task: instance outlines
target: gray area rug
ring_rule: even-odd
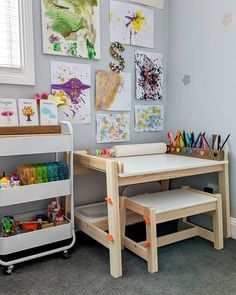
[[[123,277],[119,279],[112,278],[109,273],[109,254],[107,249],[80,233],[77,237],[77,242],[71,254],[71,258],[67,260],[63,260],[60,255],[55,255],[21,264],[17,266],[12,276],[6,276],[0,271],[0,295],[7,295],[73,295],[77,294],[84,295],[149,295],[154,294],[159,295],[219,295],[236,294],[236,240],[228,239],[225,243],[225,249],[221,251],[215,251],[211,243],[200,238],[195,238],[164,247],[159,249],[159,272],[155,274],[148,274],[146,264],[144,261],[127,250],[123,251]]]

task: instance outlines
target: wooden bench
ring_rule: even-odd
[[[219,250],[223,248],[223,232],[222,209],[222,198],[220,194],[210,194],[200,191],[191,189],[188,187],[183,187],[180,189],[150,194],[140,195],[131,198],[123,197],[121,199],[121,225],[122,245],[142,258],[147,261],[149,273],[153,273],[158,271],[158,253],[157,248],[169,244],[196,236],[199,236],[213,242],[215,249]],[[127,216],[126,211],[127,209],[137,213],[142,216],[146,224],[146,241],[138,243],[132,240],[125,235],[126,221]],[[191,227],[178,232],[159,237],[157,235],[156,225],[165,222],[176,219],[183,219],[186,224],[191,225]],[[212,212],[213,220],[213,231],[208,230],[199,226],[194,225],[186,221],[186,217],[187,217],[207,212]]]

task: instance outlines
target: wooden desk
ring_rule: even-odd
[[[217,161],[186,157],[168,154],[129,157],[119,158],[103,157],[99,157],[81,154],[80,152],[74,152],[75,166],[75,174],[80,174],[80,166],[106,173],[107,189],[107,196],[111,202],[108,202],[108,222],[110,238],[108,246],[110,253],[110,274],[116,278],[122,276],[121,245],[120,223],[119,206],[119,186],[156,181],[163,181],[163,187],[167,188],[168,180],[170,179],[217,172],[218,173],[219,185],[219,193],[221,193],[223,198],[223,207],[224,237],[231,237],[230,222],[229,182],[228,173],[228,156],[226,152],[224,161]]]

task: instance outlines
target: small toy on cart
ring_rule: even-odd
[[[56,200],[55,200],[50,203],[48,207],[48,220],[49,220],[55,224],[53,225],[58,225],[67,223],[67,221],[65,220],[63,212],[64,210],[60,204],[58,204]]]
[[[9,178],[6,176],[4,176],[4,177],[0,179],[0,188],[2,189],[6,189],[11,188],[11,184]]]
[[[4,217],[0,217],[0,236],[2,237],[6,237],[11,236],[15,234],[15,229],[17,225],[17,223],[15,221],[13,216],[2,216]]]
[[[20,184],[20,180],[18,175],[14,173],[10,174],[12,175],[6,176],[4,172],[3,171],[2,176],[0,180],[0,189],[7,189],[15,187],[18,187]]]

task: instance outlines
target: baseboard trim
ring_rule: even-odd
[[[231,228],[231,234],[233,239],[236,239],[236,218],[232,218],[231,216],[230,220]]]

